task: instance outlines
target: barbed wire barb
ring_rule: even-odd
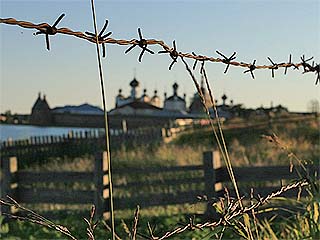
[[[194,71],[198,62],[198,59],[196,59],[192,68]],[[195,56],[198,56],[193,52],[191,53]]]
[[[314,72],[316,75],[316,80],[315,85],[317,85],[320,81],[320,65],[315,63],[313,60],[312,64],[311,66],[308,62],[312,60],[315,57],[310,57],[309,59],[305,59],[305,55],[302,55],[302,57],[300,57],[301,61],[302,61],[301,64],[303,68],[304,69],[303,74],[305,73]]]
[[[290,68],[293,64],[292,63],[292,56],[290,53],[289,57],[288,66],[285,67],[284,75],[288,74],[287,73],[287,70],[289,66]]]
[[[200,55],[195,54],[195,52],[192,52],[193,56],[197,57],[196,58],[193,66],[192,68],[194,71],[197,65],[198,61],[201,61],[201,64],[200,73],[201,75],[204,67],[204,64],[207,59],[207,57]]]
[[[51,50],[50,49],[49,35],[55,35],[57,33],[57,29],[56,27],[58,24],[62,19],[65,15],[63,12],[54,23],[51,27],[48,23],[43,29],[39,29],[39,31],[35,33],[35,35],[44,34],[45,34],[46,46],[47,50]]]
[[[223,57],[224,59],[221,61],[226,64],[227,64],[226,68],[224,72],[224,74],[226,74],[229,68],[230,64],[230,62],[236,58],[236,52],[233,53],[229,58],[227,57],[223,54],[217,50],[216,53]]]
[[[317,85],[320,81],[320,64],[317,64],[314,68],[317,76],[316,79],[315,85]]]
[[[98,36],[98,43],[101,43],[102,47],[102,57],[106,57],[106,52],[105,43],[103,42],[106,38],[112,34],[112,32],[109,32],[104,35],[102,35],[105,31],[108,25],[108,21],[107,18],[103,27]],[[96,40],[96,35],[93,33],[86,31],[85,33],[91,37],[94,39],[92,40]]]
[[[205,65],[205,61],[203,60],[201,64],[200,70],[200,74],[204,76],[205,78],[206,76]]]
[[[253,72],[257,67],[255,66],[256,60],[254,60],[252,64],[248,66],[249,68],[249,69],[244,71],[244,73],[250,72],[253,79],[255,79]]]
[[[158,54],[169,53],[169,55],[172,59],[173,60],[169,66],[169,70],[171,70],[175,62],[176,64],[177,60],[178,56],[179,58],[179,53],[177,52],[176,43],[174,39],[173,41],[173,48],[172,48],[165,50],[159,51]]]
[[[273,62],[271,58],[269,57],[266,58],[271,62],[271,64],[274,66],[271,68],[272,74],[272,78],[274,78],[274,70],[276,70],[280,67],[278,66],[285,63],[283,63],[277,64]]]
[[[146,39],[144,39],[142,35],[141,30],[139,27],[138,30],[139,40],[135,40],[135,44],[134,42],[133,45],[126,50],[125,53],[127,53],[131,51],[134,47],[138,46],[143,49],[142,50],[140,54],[138,59],[139,61],[140,63],[142,59],[142,57],[145,51],[150,52],[148,53],[153,54],[155,53],[151,50],[147,48],[148,43]]]

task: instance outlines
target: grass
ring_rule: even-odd
[[[259,237],[254,239],[318,239],[320,231],[319,226],[319,205],[313,203],[306,206],[305,210],[301,213],[292,215],[286,218],[278,217],[270,217],[257,220],[257,225]],[[185,212],[185,208],[169,207],[165,209],[151,209],[143,210],[140,215],[138,227],[138,234],[148,235],[147,228],[148,223],[155,228],[154,233],[158,235],[177,226],[177,223],[186,224],[193,215]],[[2,239],[68,239],[60,233],[34,224],[26,222],[15,221],[7,223],[2,226]],[[79,239],[86,239],[86,223],[74,213],[67,216],[60,215],[56,223],[65,226]],[[201,231],[188,231],[171,239],[218,239],[223,228],[222,226],[212,229],[207,228]],[[130,216],[126,218],[117,218],[116,223],[116,233],[123,239],[128,239],[127,230],[132,228],[132,218],[134,211],[125,213]],[[95,231],[95,239],[105,239],[111,236],[109,232],[101,222]],[[239,234],[234,226],[230,226],[224,231],[223,239],[239,239]],[[195,222],[203,221],[199,217],[195,217]],[[86,216],[89,217],[89,209]],[[182,210],[185,214],[180,214]],[[115,215],[118,216],[118,211]],[[169,213],[170,217],[167,216]]]
[[[260,136],[276,133],[278,137],[298,155],[303,157],[305,160],[317,163],[320,155],[320,122],[316,119],[309,121],[303,121],[273,124],[271,127],[268,125],[253,127],[234,128],[233,125],[237,126],[251,123],[243,119],[236,119],[224,124],[224,133],[232,161],[234,166],[251,166],[288,164],[288,156],[280,149],[273,145],[268,143]],[[114,149],[110,152],[114,168],[134,166],[138,166],[142,163],[146,166],[158,166],[187,165],[202,164],[202,153],[209,150],[210,151],[217,148],[212,139],[212,132],[210,128],[199,128],[180,135],[169,144],[148,145],[136,147],[129,147],[123,146],[119,149]],[[84,155],[80,157],[70,158],[66,157],[62,158],[53,158],[47,161],[42,165],[39,163],[31,168],[38,170],[51,170],[58,171],[62,169],[66,170],[91,171],[93,168],[93,156],[89,155]]]
[[[177,140],[176,144],[159,146],[160,151],[150,148],[140,148],[137,152],[123,151],[114,155],[112,167],[120,166],[127,167],[132,165],[143,164],[152,166],[175,165],[187,165],[191,163],[195,164],[200,161],[202,155],[191,154],[196,151],[201,152],[206,149],[218,148],[212,142],[212,130],[215,135],[215,139],[220,149],[234,187],[237,193],[237,202],[227,197],[226,208],[221,201],[221,209],[225,221],[216,228],[196,232],[179,234],[178,238],[219,238],[218,233],[222,233],[221,237],[230,238],[237,236],[246,239],[276,239],[280,237],[312,238],[318,236],[319,230],[319,224],[317,225],[319,214],[319,196],[316,182],[312,185],[314,179],[309,178],[310,189],[310,195],[303,207],[308,211],[302,216],[298,215],[284,226],[278,223],[273,227],[273,219],[263,220],[255,219],[255,208],[250,215],[245,210],[239,195],[231,164],[230,158],[234,160],[232,165],[273,165],[287,163],[297,159],[295,154],[301,154],[306,158],[298,161],[301,166],[307,161],[318,165],[319,147],[319,132],[315,132],[311,127],[292,126],[295,136],[291,136],[291,131],[282,133],[283,129],[278,127],[276,123],[267,128],[276,133],[280,138],[284,140],[283,144],[290,148],[270,149],[265,143],[259,144],[259,135],[269,133],[263,133],[266,129],[257,126],[244,129],[231,128],[227,129],[223,133],[218,120],[218,135],[213,125],[211,131],[189,133]],[[255,59],[252,65],[241,64],[237,62],[231,62],[235,57],[235,52],[229,59],[217,51],[215,51],[225,59],[213,59],[193,54],[196,61],[193,67],[195,71],[197,61],[202,61],[200,73],[206,82],[214,110],[216,110],[206,74],[204,63],[210,61],[227,64],[226,73],[230,65],[239,65],[243,67],[250,67],[243,73],[250,72],[253,79],[254,77],[253,70],[261,67],[273,70],[279,67],[269,59],[273,66],[255,66]],[[165,43],[158,43],[173,60],[169,68],[180,58],[189,74],[208,113],[203,93],[193,72],[183,58],[192,58],[177,51],[174,40],[174,48],[170,49]],[[98,42],[104,38],[97,35],[94,1],[91,0],[94,27],[100,77],[101,89],[105,118],[105,129],[108,130],[102,68]],[[91,220],[91,215],[88,225],[82,226],[73,222],[68,224],[76,233],[77,237],[82,238],[87,235],[90,240],[94,240],[93,231],[94,225]],[[134,44],[127,49],[125,54],[136,46],[142,48],[139,58],[140,62],[145,50],[153,54],[151,50],[147,49],[147,45],[152,44],[143,38],[139,27],[138,30],[140,39],[133,43],[126,43],[125,45]],[[46,230],[39,228],[42,232],[37,235],[33,235],[38,231],[17,223],[18,229],[21,225],[20,231],[26,232],[29,239],[40,237],[60,238],[60,235],[46,236]],[[93,160],[88,156],[79,160],[82,164],[69,160],[66,167],[81,169],[92,169]],[[317,72],[317,68],[307,62],[313,58],[305,60],[303,55],[302,63],[295,64],[295,67],[303,66],[304,72]],[[39,170],[50,167],[50,169],[62,167],[66,159],[53,159],[47,166],[39,166]],[[54,27],[62,18],[64,14],[59,17],[54,26],[41,29],[39,33],[46,33],[47,49],[49,50],[48,34],[56,34]],[[171,218],[157,218],[157,225],[161,232],[171,228],[168,224]],[[15,235],[18,231],[5,223],[1,225],[1,233],[8,236],[8,232]],[[105,131],[106,137],[106,147],[109,165],[108,174],[111,178],[111,170],[108,131]],[[148,223],[148,227],[143,229],[142,235],[149,235],[154,240],[153,234],[157,231]],[[111,201],[111,216],[112,232],[114,229],[112,187],[109,192]],[[126,232],[130,234],[129,226],[123,221],[116,224],[117,228],[121,227]],[[238,208],[240,212],[237,217],[226,219]],[[193,223],[192,218],[187,226],[193,229],[197,228]],[[174,218],[174,227],[181,219],[181,213],[178,219]],[[300,131],[306,133],[307,137],[301,137]],[[257,204],[263,203],[263,199],[259,199]],[[100,34],[101,36],[107,25],[107,21],[105,26]],[[188,151],[191,156],[186,159]],[[281,65],[287,69],[288,65]],[[228,151],[225,142],[229,145]],[[246,119],[245,124],[250,124]],[[112,186],[112,180],[108,184]],[[116,235],[112,234],[112,240]],[[19,236],[11,236],[15,239]],[[292,153],[291,148],[296,150]],[[22,28],[26,26],[19,24]],[[97,232],[101,231],[97,227]],[[103,43],[103,51],[105,46]],[[141,221],[145,221],[143,217]]]
[[[283,123],[273,124],[271,129],[269,125],[262,126],[236,129],[228,127],[227,123],[224,132],[230,155],[234,166],[244,166],[275,165],[288,164],[288,156],[282,150],[271,144],[269,144],[260,136],[275,133],[282,141],[288,147],[298,156],[303,156],[304,160],[309,162],[318,163],[320,154],[320,146],[319,142],[320,138],[320,122],[316,119],[309,121],[300,120],[299,122],[291,123]],[[204,149],[217,148],[212,142],[212,131],[208,128],[206,129],[200,129],[184,134],[175,140],[175,145],[180,146],[193,146],[194,149],[200,148]]]
[[[140,216],[139,225],[141,229],[145,229],[148,222],[152,225],[156,225],[156,231],[162,232],[174,226],[178,222],[182,223],[187,221],[188,214],[186,210],[191,207],[189,206],[178,207],[174,206],[164,208],[151,208],[141,211]],[[60,233],[28,222],[12,221],[5,225],[7,229],[2,236],[2,239],[67,239]],[[61,214],[55,222],[60,225],[67,226],[71,233],[79,239],[86,239],[86,222],[74,212],[72,214],[68,213],[68,216]],[[116,216],[121,216],[116,219],[117,232],[121,237],[126,238],[127,235],[124,227],[124,223],[131,228],[133,213],[134,215],[134,210],[123,212],[116,212]],[[96,236],[96,239],[105,239],[110,236],[110,233],[101,222],[95,232]],[[87,213],[87,219],[89,216],[89,207]],[[186,212],[185,214],[181,214],[181,211]],[[167,217],[168,213],[172,217]],[[189,214],[190,217],[193,214]],[[143,230],[141,233],[145,233]]]
[[[150,166],[196,165],[202,163],[202,152],[215,148],[211,142],[212,134],[209,130],[199,129],[181,135],[173,141],[167,144],[140,147],[135,149],[123,147],[117,151],[112,151],[113,168],[128,167],[143,165]],[[261,134],[270,134],[269,127],[262,128],[258,127],[248,130],[226,128],[225,133],[231,158],[235,166],[251,166],[289,164],[288,154],[274,145],[261,138]],[[256,228],[260,239],[289,238],[293,239],[306,238],[312,239],[320,232],[317,223],[319,219],[319,197],[316,193],[314,196],[296,202],[302,210],[300,214],[293,214],[288,218],[283,219],[279,215],[256,220],[256,226],[251,218],[249,222],[254,233]],[[319,151],[319,126],[317,121],[303,122],[293,123],[283,123],[273,125],[273,129],[285,144],[298,155],[305,156],[306,161],[318,163]],[[142,234],[147,234],[147,222],[156,225],[155,233],[162,233],[174,227],[179,223],[185,223],[189,221],[189,217],[203,212],[204,204],[186,205],[174,205],[166,207],[156,207],[141,209],[139,224]],[[4,239],[51,239],[62,238],[61,234],[30,223],[10,221],[1,225],[0,231]],[[86,237],[86,224],[81,217],[89,214],[90,205],[86,206],[84,211],[79,212],[75,211],[69,212],[65,209],[79,208],[56,204],[55,209],[64,210],[57,214],[56,218],[59,224],[70,227],[70,231],[77,237],[81,239]],[[94,158],[88,154],[78,158],[71,159],[65,158],[53,158],[44,165],[38,165],[35,169],[40,171],[45,170],[57,171],[61,170],[92,171]],[[134,209],[116,211],[117,221],[116,220],[117,232],[121,237],[126,238],[126,229],[124,222],[130,230]],[[191,238],[200,239],[210,239],[218,237],[217,233],[222,231],[223,227],[193,232],[186,232],[173,239]],[[235,226],[241,226],[245,219],[236,219],[233,225],[228,226],[224,233],[224,239],[237,238],[242,235],[244,230]],[[103,225],[99,225],[96,231],[96,238],[101,239],[109,234]],[[49,209],[53,206],[43,205],[42,210]],[[68,187],[79,188],[88,186],[74,185]],[[293,203],[286,202],[290,199],[284,199],[284,205]],[[116,184],[118,177],[114,175]],[[195,221],[202,221],[199,217]]]

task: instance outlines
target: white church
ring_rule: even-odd
[[[115,115],[122,116],[151,117],[176,118],[181,118],[185,119],[190,118],[204,118],[205,116],[204,108],[199,97],[198,93],[195,93],[190,104],[187,108],[186,99],[186,93],[180,96],[178,92],[179,86],[176,82],[172,86],[172,95],[168,97],[166,93],[164,95],[164,99],[162,102],[158,94],[156,89],[152,97],[148,96],[147,89],[143,89],[143,94],[139,95],[139,89],[140,83],[135,77],[130,83],[130,95],[126,97],[122,94],[122,89],[119,89],[119,92],[115,100],[115,108],[108,113],[111,116]],[[207,107],[210,109],[212,106],[209,95],[204,86],[203,79],[200,86],[205,98]],[[219,108],[223,106],[227,107],[226,102],[227,98],[225,94],[222,99],[223,103]],[[225,117],[229,114],[224,113]]]

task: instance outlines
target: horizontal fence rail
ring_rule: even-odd
[[[25,184],[31,184],[36,182],[43,183],[57,183],[62,182],[66,183],[71,182],[80,182],[78,181],[88,182],[92,181],[94,173],[86,172],[75,172],[71,171],[61,172],[30,172],[21,170],[14,175],[13,174],[13,179],[17,181],[18,182],[22,182]]]
[[[17,199],[22,203],[32,203],[30,204],[39,203],[64,204],[87,204],[94,203],[94,191],[87,191],[83,190],[73,191],[69,191],[53,189],[48,189],[44,188],[44,189],[39,188],[35,189],[20,187],[16,196]]]
[[[138,205],[142,207],[163,206],[178,204],[195,204],[203,197],[209,200],[208,209],[212,206],[212,201],[216,201],[218,197],[223,197],[225,193],[221,188],[227,185],[230,197],[235,197],[226,167],[221,167],[219,152],[204,152],[203,157],[203,164],[190,166],[150,167],[131,167],[114,169],[114,206],[116,210],[131,209]],[[79,172],[69,171],[57,172],[49,171],[43,172],[19,170],[17,157],[1,157],[1,197],[3,198],[8,194],[21,203],[32,204],[63,204],[67,205],[82,204],[95,204],[99,215],[106,215],[109,210],[109,184],[107,172],[108,167],[106,162],[105,155],[100,152],[95,158],[94,170],[90,172]],[[319,166],[306,166],[307,172],[298,167],[294,167],[291,173],[289,166],[236,167],[233,170],[239,186],[241,195],[250,195],[253,187],[255,195],[265,196],[278,189],[280,185],[280,181],[289,182],[295,179],[305,178],[308,174],[313,175],[319,171]],[[298,188],[285,193],[285,197],[295,197],[298,193]],[[3,205],[1,211],[10,211]],[[301,194],[307,194],[303,190]]]
[[[306,175],[301,167],[295,167],[291,173],[290,170],[290,166],[284,166],[273,166],[251,167],[233,167],[234,171],[237,181],[242,182],[260,182],[278,180],[283,179],[281,180],[299,178]],[[221,168],[216,170],[216,176],[218,182],[224,182],[229,181],[229,176],[226,168]],[[317,168],[313,165],[308,167],[310,172],[314,172]]]

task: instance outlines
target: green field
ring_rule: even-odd
[[[292,153],[299,157],[302,161],[319,165],[320,143],[319,121],[315,119],[310,121],[283,122],[270,125],[251,127],[236,127],[242,124],[241,120],[235,120],[225,123],[224,132],[226,141],[233,166],[247,166],[290,165],[290,161],[294,161]],[[310,188],[311,192],[308,197],[298,201],[291,199],[279,199],[285,205],[295,205],[300,209],[300,213],[289,213],[290,217],[274,216],[268,214],[266,218],[259,218],[255,220],[252,215],[248,221],[245,217],[237,217],[229,225],[212,228],[205,228],[201,230],[187,231],[172,238],[173,239],[218,239],[223,230],[223,239],[240,238],[247,238],[249,233],[244,231],[243,225],[250,225],[251,232],[256,240],[257,236],[261,239],[316,239],[319,235],[319,191],[315,188]],[[169,143],[132,148],[123,147],[119,150],[112,152],[113,168],[132,167],[143,164],[145,166],[159,166],[194,165],[201,164],[203,151],[216,149],[211,128],[192,129],[181,134]],[[152,207],[145,209],[141,209],[138,227],[139,238],[148,235],[148,222],[153,229],[156,236],[160,236],[166,232],[189,222],[191,217],[197,224],[206,220],[200,215],[205,208],[205,204],[190,205],[190,204],[162,207]],[[2,239],[62,239],[67,238],[58,232],[35,224],[19,221],[12,220],[2,223],[0,231]],[[71,233],[79,239],[87,239],[86,230],[87,226],[82,216],[89,218],[90,210],[90,205],[80,210],[72,211],[62,204],[55,206],[57,210],[53,217],[56,223],[68,227]],[[63,158],[54,158],[44,165],[33,166],[33,170],[68,170],[87,171],[93,169],[93,156],[87,155],[72,159]],[[117,234],[124,239],[129,238],[134,214],[134,209],[115,211],[116,217]],[[111,235],[101,221],[95,232],[97,239],[106,239]],[[278,136],[282,145],[278,146],[261,136],[273,133]],[[47,210],[53,207],[45,204],[40,207],[40,211]],[[319,187],[319,181],[314,179],[314,186]],[[27,206],[39,209],[39,206]],[[272,211],[267,207],[265,211]],[[73,187],[82,187],[78,185]]]

